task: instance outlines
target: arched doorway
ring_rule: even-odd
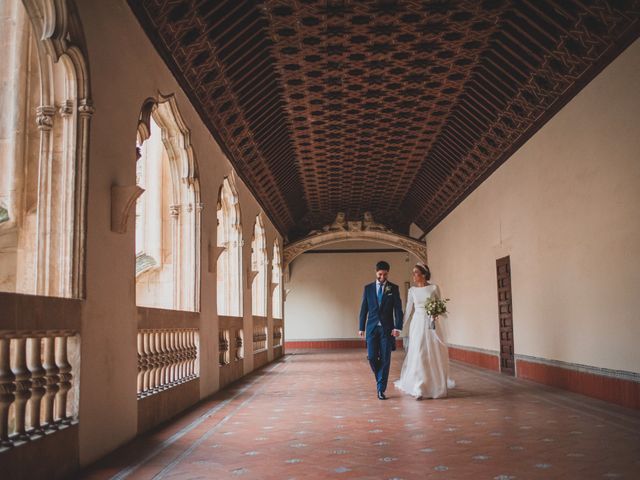
[[[284,262],[286,279],[285,330],[286,346],[293,348],[339,348],[365,346],[363,340],[358,337],[358,317],[364,285],[374,281],[375,264],[381,259],[391,264],[389,280],[399,286],[404,306],[411,276],[411,270],[415,263],[426,261],[426,246],[410,238],[387,232],[328,232],[310,237],[285,247]]]

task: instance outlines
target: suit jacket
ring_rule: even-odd
[[[359,331],[365,331],[368,336],[380,322],[385,333],[390,335],[393,329],[402,330],[403,320],[403,316],[401,300],[398,286],[392,283],[387,281],[383,294],[382,301],[380,305],[378,303],[376,282],[366,285],[364,289],[359,319]]]

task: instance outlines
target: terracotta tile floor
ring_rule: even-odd
[[[417,401],[389,388],[387,401],[376,400],[375,384],[362,350],[325,351],[297,351],[213,397],[179,419],[136,441],[110,456],[82,477],[91,479],[116,478],[189,479],[209,478],[286,479],[336,478],[381,479],[612,479],[617,478],[640,479],[640,413],[522,380],[517,380],[453,361],[452,374],[458,385],[446,399]],[[403,353],[394,353],[390,381],[399,376]]]

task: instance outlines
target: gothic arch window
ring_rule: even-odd
[[[242,289],[242,248],[243,244],[241,218],[238,195],[233,177],[225,177],[219,192],[217,211],[217,245],[220,252],[217,261],[217,306],[218,314],[232,316],[242,316],[243,312],[242,304],[243,300]]]
[[[261,215],[258,215],[255,222],[253,239],[251,247],[251,275],[253,276],[252,287],[252,314],[258,316],[267,316],[267,272],[268,258],[266,242],[266,235]]]
[[[160,96],[156,99],[148,99],[143,106],[139,120],[137,138],[136,184],[145,190],[136,202],[136,300],[138,305],[178,310],[199,311],[200,225],[201,208],[199,184],[194,156],[190,141],[190,133],[179,112],[174,96]]]
[[[274,243],[273,252],[272,277],[272,308],[273,318],[278,319],[283,319],[282,308],[282,268],[280,247],[277,241]]]
[[[84,296],[84,267],[86,180],[89,123],[92,111],[83,34],[73,2],[69,0],[52,1],[38,0],[5,0],[0,3],[0,43],[3,53],[0,62],[0,104],[2,108],[0,115],[0,196],[0,290],[49,296],[80,297]]]

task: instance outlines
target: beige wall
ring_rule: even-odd
[[[411,269],[417,260],[414,256],[404,252],[382,253],[305,253],[296,258],[292,264],[290,282],[286,287],[290,289],[285,304],[285,340],[348,339],[358,338],[358,318],[364,285],[375,280],[375,265],[380,260],[386,260],[391,266],[389,280],[399,285],[404,306],[405,292],[404,283],[410,280]],[[321,250],[368,248],[389,249],[389,245],[375,244],[368,242],[343,242],[322,247]]]
[[[440,284],[444,295],[451,297],[449,323],[450,343],[494,350],[499,348],[495,260],[506,255],[511,257],[515,348],[516,353],[607,368],[640,372],[640,293],[640,101],[640,41],[636,41],[581,92],[426,237],[434,281]]]
[[[110,232],[110,189],[112,184],[135,185],[135,147],[137,119],[144,100],[161,92],[165,94],[175,93],[180,111],[190,129],[194,153],[199,165],[203,209],[202,213],[200,363],[201,396],[209,395],[218,388],[218,353],[215,273],[208,273],[208,244],[215,245],[217,192],[224,177],[232,172],[229,163],[143,32],[124,0],[102,1],[78,0],[78,7],[86,36],[94,102],[96,111],[92,120],[88,209],[87,280],[87,298],[83,314],[82,337],[82,361],[80,407],[80,456],[83,464],[93,461],[135,435],[137,422],[136,379],[136,347],[135,266],[133,216],[129,218],[129,230],[125,235]],[[243,268],[250,264],[250,245],[254,220],[260,209],[246,186],[238,180],[245,243]],[[250,339],[252,329],[250,289],[244,292],[244,330]],[[268,251],[271,260],[273,243],[278,236],[272,224],[265,217]],[[252,343],[246,343],[245,372],[253,368]]]

